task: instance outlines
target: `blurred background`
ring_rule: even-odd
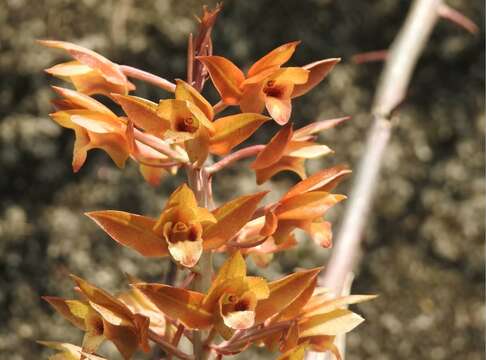
[[[60,83],[41,70],[67,59],[60,52],[36,46],[34,39],[46,38],[72,41],[98,51],[117,63],[139,67],[171,79],[184,76],[187,34],[195,29],[194,14],[200,14],[200,0],[105,0],[0,0],[0,359],[21,360],[48,356],[34,341],[40,339],[80,343],[82,336],[40,299],[40,295],[72,296],[72,285],[66,274],[73,272],[112,292],[125,287],[124,271],[148,280],[161,280],[166,269],[166,261],[147,260],[113,242],[81,213],[97,209],[116,209],[156,216],[181,178],[166,179],[156,190],[145,184],[133,162],[120,172],[103,152],[91,151],[86,165],[74,176],[71,170],[73,133],[54,124],[47,116],[52,110],[49,102],[54,96],[48,85]],[[354,308],[368,320],[348,336],[347,359],[483,359],[484,344],[484,66],[484,3],[480,1],[452,0],[447,2],[474,20],[481,28],[475,37],[445,20],[438,24],[415,73],[388,150],[380,184],[363,243],[364,256],[352,289],[354,293],[379,293],[378,300]],[[367,130],[371,122],[369,111],[382,63],[354,64],[349,59],[356,53],[387,48],[398,31],[410,5],[409,1],[387,0],[363,1],[343,0],[227,1],[213,34],[215,54],[226,56],[244,67],[278,45],[298,39],[303,40],[291,63],[300,65],[330,56],[344,59],[317,89],[294,102],[293,121],[300,126],[315,120],[352,114],[353,120],[323,134],[321,140],[337,152],[333,156],[309,163],[309,172],[338,163],[347,163],[353,168],[362,153]],[[263,273],[272,279],[295,268],[325,264],[331,250],[317,249],[305,240],[296,250],[279,256]],[[241,164],[217,176],[214,189],[218,201],[256,190],[254,175]],[[262,187],[282,191],[298,179],[284,172]],[[137,95],[154,100],[170,96],[161,90],[138,83]],[[250,140],[255,143],[267,140],[277,129],[271,124]],[[337,231],[344,206],[340,205],[329,214]],[[347,194],[350,180],[338,187],[339,192]],[[207,85],[213,103],[217,99]],[[107,355],[114,349],[106,346]],[[240,356],[249,359],[258,355]]]

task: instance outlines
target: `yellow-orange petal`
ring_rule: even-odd
[[[325,314],[352,304],[355,304],[371,300],[376,298],[376,295],[348,295],[335,298],[329,298],[329,296],[314,296],[312,299],[318,298],[318,301],[311,301],[311,308],[308,303],[303,310],[304,317],[307,317]]]
[[[287,199],[281,203],[279,207],[274,210],[280,220],[311,220],[321,216],[331,207],[346,198],[344,195],[330,194],[326,192],[316,191],[313,192],[303,193]]]
[[[196,198],[193,191],[187,184],[183,183],[171,194],[168,200],[165,208],[167,209],[171,207],[181,206],[182,207],[189,208],[194,210],[198,207]]]
[[[198,240],[194,241],[187,240],[174,242],[175,243],[168,242],[168,249],[171,256],[175,261],[185,267],[190,268],[194,267],[197,263],[201,256],[203,251],[203,245],[202,238]]]
[[[104,336],[113,343],[124,359],[128,360],[132,358],[133,354],[135,353],[139,345],[138,336],[135,328],[131,326],[118,326],[110,324],[105,321],[104,324]]]
[[[66,112],[70,115],[72,123],[77,125],[85,129],[91,133],[104,134],[116,133],[122,136],[122,138],[126,130],[126,126],[124,122],[119,118],[115,116],[110,116],[102,113],[96,112],[89,110],[67,110]]]
[[[341,58],[332,58],[328,59],[317,61],[313,63],[303,66],[304,69],[309,71],[309,76],[307,82],[295,86],[292,95],[293,98],[303,95],[309,91],[317,85],[326,77],[336,64],[340,62]]]
[[[301,337],[322,336],[322,335],[333,336],[347,333],[363,322],[364,320],[361,316],[346,309],[338,309],[331,312],[324,314],[313,316],[304,320],[303,322],[299,324],[299,332]]]
[[[245,78],[244,74],[239,68],[226,58],[218,56],[199,56],[195,58],[204,64],[208,70],[210,76],[214,85],[219,93],[224,103],[231,105],[237,105],[241,97],[242,93],[240,87]]]
[[[331,223],[326,221],[316,222],[311,223],[310,228],[310,235],[312,239],[316,245],[324,248],[328,248],[332,247],[332,228]]]
[[[50,115],[52,119],[62,126],[74,130],[76,135],[73,151],[73,159],[72,166],[74,172],[77,172],[85,162],[87,156],[87,152],[92,149],[97,148],[105,150],[118,167],[123,167],[129,155],[129,148],[125,137],[123,134],[115,133],[99,133],[91,132],[73,122],[71,114],[77,111],[67,110],[69,111],[60,111]]]
[[[214,113],[213,108],[209,102],[195,89],[191,85],[184,81],[176,78],[176,83],[175,98],[179,100],[189,101],[195,104],[206,116],[211,122],[214,117]]]
[[[161,137],[165,131],[170,128],[170,122],[157,113],[158,105],[148,100],[133,96],[115,94],[111,94],[116,100],[133,123],[138,127],[143,129],[147,132]]]
[[[292,197],[301,193],[317,190],[322,191],[328,192],[332,190],[342,179],[351,174],[351,170],[347,166],[343,165],[338,165],[333,167],[322,170],[303,180],[298,183],[291,188],[289,190],[284,196],[282,200]]]
[[[217,275],[212,284],[212,288],[214,288],[221,284],[225,281],[236,278],[242,278],[246,276],[246,263],[240,251],[236,251],[233,255],[226,260],[220,268]]]
[[[334,152],[332,149],[325,145],[317,144],[312,141],[291,141],[288,145],[286,149],[286,155],[288,156],[309,159],[317,158],[331,154]]]
[[[276,174],[280,172],[285,170],[294,172],[302,178],[306,178],[306,173],[304,163],[306,159],[300,158],[296,158],[284,156],[276,163],[266,168],[255,170],[257,184],[262,184]]]
[[[259,323],[282,311],[294,301],[310,286],[316,285],[314,279],[316,278],[321,269],[322,268],[316,268],[295,273],[273,282],[269,283],[270,295],[267,299],[262,300],[258,302],[255,310],[256,314],[256,318],[255,323]]]
[[[233,148],[248,138],[264,123],[270,119],[269,117],[259,114],[253,113],[243,113],[241,114],[231,115],[219,119],[214,122],[215,134],[211,138],[210,152],[221,156],[229,152]]]
[[[334,127],[352,118],[349,115],[344,117],[324,120],[314,122],[308,125],[298,129],[294,131],[294,135],[293,140],[298,141],[305,141],[310,139],[313,135],[317,133]]]
[[[275,135],[265,147],[258,155],[255,160],[250,166],[254,169],[261,169],[269,166],[279,161],[283,155],[287,146],[292,138],[293,132],[291,124],[287,124]]]
[[[307,287],[291,302],[276,316],[271,320],[272,322],[289,320],[296,317],[296,315],[301,313],[303,308],[308,302],[311,298],[315,290],[317,283],[317,277],[314,277],[309,283]]]
[[[300,40],[284,44],[276,48],[267,54],[252,65],[248,72],[248,78],[270,68],[278,68],[289,60],[292,56],[295,51],[296,47],[300,44]]]
[[[109,315],[106,317],[114,317],[119,319],[112,322],[118,322],[131,319],[132,313],[121,301],[104,290],[95,286],[87,281],[72,274],[70,276],[90,303],[91,306],[98,306],[103,307]]]
[[[75,60],[59,64],[44,70],[48,73],[55,76],[63,78],[73,76],[84,75],[94,70],[92,68]]]
[[[102,134],[91,132],[89,133],[90,144],[86,147],[86,151],[96,148],[104,150],[110,157],[114,162],[117,167],[123,168],[129,156],[128,145],[126,139],[123,135],[116,133],[110,133]]]
[[[43,296],[42,298],[46,301],[61,315],[75,326],[83,331],[86,330],[85,321],[85,315],[87,311],[88,305],[78,300],[67,300],[59,297],[49,296]],[[76,309],[84,308],[84,311],[73,311],[74,307],[78,308]]]
[[[80,109],[84,109],[105,114],[109,116],[116,117],[116,115],[108,108],[104,105],[93,98],[87,95],[77,91],[69,89],[56,86],[52,86],[53,90],[60,96],[65,98],[75,105]]]
[[[224,321],[224,324],[230,328],[236,330],[242,330],[247,329],[254,325],[255,319],[255,312],[248,310],[246,311],[239,311],[231,312],[227,314],[222,316]]]
[[[127,95],[130,90],[134,90],[135,86],[131,83],[127,81],[127,83],[123,85],[113,83],[106,80],[103,76],[100,71],[94,70],[88,73],[78,75],[74,75],[62,79],[66,80],[71,82],[78,91],[83,93],[87,95],[100,94],[104,95],[109,96],[113,93]]]
[[[200,127],[197,132],[194,138],[185,141],[185,148],[189,157],[190,162],[194,164],[195,167],[200,168],[204,163],[209,156],[210,138],[208,130],[204,127]]]
[[[280,125],[285,125],[289,121],[291,114],[292,107],[290,98],[279,98],[271,96],[265,96],[265,105],[268,112],[271,117]]]
[[[268,211],[265,215],[265,222],[260,232],[260,235],[264,236],[268,236],[272,235],[276,231],[278,224],[278,218],[273,211]]]
[[[252,84],[244,86],[242,96],[240,102],[240,108],[243,113],[261,113],[265,107],[265,97],[263,91],[262,92],[263,87],[263,83],[259,83],[255,84]]]
[[[300,67],[286,67],[278,70],[273,73],[269,78],[269,80],[272,80],[278,83],[290,83],[294,85],[305,84],[308,80],[310,71]]]
[[[205,249],[215,249],[223,245],[229,240],[248,222],[255,211],[258,204],[266,194],[266,192],[261,192],[256,194],[241,196],[231,201],[226,203],[213,211],[214,216],[217,220],[217,223],[209,225],[204,231],[203,236]]]
[[[42,45],[49,47],[62,49],[66,51],[74,58],[81,63],[86,65],[94,69],[98,69],[109,82],[122,85],[126,84],[127,80],[126,76],[121,71],[117,65],[101,55],[91,50],[69,42],[48,40],[39,40],[38,42]]]
[[[122,245],[129,247],[140,253],[141,255],[149,257],[161,257],[169,255],[168,248],[166,242],[155,234],[152,229],[156,222],[155,219],[143,216],[120,211],[109,210],[103,211],[95,211],[86,213],[86,215],[105,231],[114,240]]]
[[[167,316],[172,319],[181,321],[184,325],[190,329],[204,329],[212,325],[213,319],[213,314],[208,312],[201,307],[204,295],[198,292],[182,289],[160,284],[153,284],[137,283],[132,286],[138,289],[162,312]]]

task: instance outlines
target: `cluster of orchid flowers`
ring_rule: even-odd
[[[213,354],[217,359],[242,352],[252,344],[283,353],[278,359],[302,359],[306,350],[330,351],[339,359],[339,352],[334,343],[335,336],[348,332],[364,320],[348,309],[347,305],[371,299],[366,295],[335,296],[316,284],[320,268],[299,271],[273,282],[247,274],[245,258],[250,256],[258,266],[267,266],[275,253],[297,245],[294,230],[303,229],[320,247],[331,247],[331,224],[323,220],[326,211],[346,197],[330,192],[350,171],[344,166],[335,166],[306,177],[305,159],[320,157],[332,152],[329,148],[316,142],[318,133],[342,122],[348,118],[319,121],[294,131],[290,121],[292,98],[303,95],[323,80],[339,59],[327,59],[301,67],[283,67],[295,51],[299,42],[292,42],[276,48],[252,65],[246,75],[226,58],[212,55],[211,31],[219,11],[219,7],[212,11],[204,9],[198,36],[189,38],[187,81],[177,80],[173,83],[157,76],[129,66],[119,65],[92,51],[72,43],[57,41],[40,41],[43,45],[65,50],[74,60],[48,68],[47,72],[71,83],[75,89],[53,87],[60,98],[52,101],[57,111],[50,115],[58,124],[75,132],[73,170],[77,172],[85,162],[89,149],[103,149],[120,168],[130,158],[137,162],[144,178],[152,185],[159,184],[163,176],[185,168],[189,184],[182,184],[172,193],[158,218],[114,210],[91,211],[86,214],[114,240],[146,257],[169,257],[186,276],[180,284],[152,284],[130,277],[131,290],[114,296],[73,275],[79,299],[44,297],[60,314],[85,333],[82,346],[53,342],[40,342],[59,351],[54,359],[103,359],[95,353],[103,341],[110,340],[127,360],[139,349],[148,353],[151,341],[165,351],[167,358],[206,359]],[[250,167],[255,171],[258,184],[264,183],[277,173],[286,170],[296,172],[302,179],[275,203],[259,205],[266,192],[240,196],[214,209],[211,186],[213,175],[225,167],[250,156],[256,157]],[[157,103],[128,94],[135,89],[129,77],[152,83],[174,94],[174,98],[162,99]],[[272,119],[283,126],[267,144],[233,149],[247,139],[263,124]],[[222,98],[214,107],[200,94],[205,82],[209,77]],[[91,95],[104,95],[122,108],[124,116],[118,115]],[[229,257],[213,277],[211,254],[226,253]],[[241,113],[218,117],[227,106],[240,106]],[[194,345],[192,355],[178,346],[183,337]],[[270,116],[261,115],[265,108]]]

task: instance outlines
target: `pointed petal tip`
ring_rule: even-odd
[[[140,290],[142,291],[142,290],[147,288],[148,283],[130,283],[129,286]]]
[[[52,75],[52,67],[48,68],[43,70],[43,71],[51,75]]]
[[[35,39],[34,42],[40,45],[44,46],[48,46],[48,44],[49,44],[54,40],[42,39]]]
[[[288,45],[296,47],[302,43],[302,40],[293,40],[295,41],[291,41],[285,44],[282,45]]]
[[[324,268],[324,266],[319,266],[321,267],[311,268],[313,269],[304,270],[304,271],[309,273],[313,275],[313,277],[317,276]]]
[[[79,285],[79,283],[85,281],[80,277],[79,277],[76,275],[71,273],[71,274],[67,275],[71,278],[71,280],[74,282]]]
[[[90,211],[82,213],[89,218],[94,221],[96,221],[97,214],[101,213],[99,212],[101,211]]]
[[[58,298],[54,296],[43,295],[42,297],[41,295],[41,299],[49,303],[51,303],[52,300]]]

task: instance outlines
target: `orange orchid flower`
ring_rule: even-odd
[[[260,193],[239,197],[225,204],[211,212],[204,208],[197,206],[197,202],[193,192],[184,183],[171,195],[164,209],[157,220],[149,217],[114,210],[96,211],[86,214],[116,241],[121,244],[135,250],[145,257],[158,257],[171,256],[173,260],[185,267],[194,267],[198,261],[203,251],[210,251],[222,246],[238,232],[251,217],[261,199],[266,193]]]
[[[95,148],[99,148],[105,150],[118,167],[123,167],[129,156],[128,146],[125,135],[126,128],[126,124],[104,105],[92,98],[86,95],[76,91],[57,87],[53,87],[57,93],[65,98],[62,102],[55,102],[56,105],[61,107],[60,111],[50,114],[51,118],[60,125],[73,130],[76,136],[73,153],[73,171],[77,172],[85,162],[88,151]]]
[[[213,108],[205,98],[190,85],[182,80],[176,80],[175,99],[160,100],[158,105],[147,100],[132,96],[112,94],[126,113],[129,119],[139,128],[168,142],[183,145],[191,162],[200,167],[210,153],[223,155],[252,135],[263,123],[270,119],[257,113],[244,113],[222,117],[215,120]]]
[[[135,90],[135,86],[131,83],[117,65],[101,55],[91,50],[69,42],[46,40],[40,40],[39,43],[47,47],[62,49],[76,60],[56,65],[44,71],[55,76],[72,83],[78,91],[88,95],[97,94],[101,94],[110,95],[111,93],[126,94],[131,90]]]
[[[265,107],[270,115],[278,124],[283,125],[287,123],[291,114],[291,99],[305,94],[323,80],[340,59],[334,58],[318,61],[302,67],[290,67],[282,68],[281,66],[289,60],[300,42],[296,41],[279,46],[253,64],[245,76],[239,68],[226,58],[218,56],[201,56],[197,57],[207,68],[212,80],[224,103],[228,105],[239,105],[242,112],[252,112],[261,113]]]
[[[130,359],[135,351],[139,348],[146,352],[149,350],[148,343],[148,337],[149,318],[140,314],[134,313],[122,302],[113,296],[82,279],[72,275],[72,277],[84,298],[83,300],[67,300],[55,297],[43,297],[53,308],[74,325],[86,333],[83,341],[82,352],[89,353],[94,353],[104,340],[111,340],[126,360]]]
[[[243,253],[248,254],[254,259],[257,265],[265,267],[271,259],[274,253],[291,248],[296,245],[296,241],[292,234],[293,230],[297,228],[301,229],[308,233],[317,246],[328,248],[332,246],[332,237],[331,224],[320,219],[330,207],[343,200],[345,196],[328,193],[335,188],[351,171],[343,165],[339,165],[318,172],[293,186],[278,202],[266,206],[257,212],[264,215],[258,216],[244,226],[233,240],[222,251],[228,248],[241,248]]]
[[[222,354],[236,354],[242,351],[252,343],[260,343],[273,350],[279,347],[282,352],[292,347],[297,346],[298,341],[294,340],[290,344],[285,340],[289,338],[286,333],[298,331],[296,314],[299,314],[302,308],[310,298],[316,286],[317,278],[320,268],[297,272],[273,282],[269,283],[269,297],[259,302],[255,310],[256,314],[255,322],[258,323],[264,322],[261,328],[247,334],[234,342],[230,340],[229,342],[219,345],[215,350]]]
[[[61,126],[74,130],[76,137],[73,154],[73,172],[79,171],[86,159],[88,150],[99,148],[105,150],[118,167],[123,167],[128,157],[134,158],[139,164],[139,169],[146,180],[153,185],[157,185],[161,177],[166,171],[165,164],[171,164],[174,160],[142,143],[134,138],[133,129],[126,119],[117,116],[107,107],[93,98],[77,91],[59,87],[52,87],[62,98],[52,101],[58,110],[49,116]]]
[[[339,351],[334,342],[336,336],[347,333],[352,330],[364,321],[362,317],[355,313],[347,309],[348,305],[360,303],[374,299],[377,295],[351,295],[336,297],[322,289],[316,288],[313,295],[306,299],[302,298],[305,304],[298,309],[294,314],[297,320],[292,325],[282,331],[282,333],[277,333],[269,337],[264,340],[266,346],[270,348],[277,348],[286,353],[287,356],[300,354],[302,347],[317,352],[325,352],[330,351],[338,360],[341,359]],[[277,320],[280,321],[285,320],[282,318]]]
[[[352,295],[336,297],[322,288],[316,288],[316,279],[313,279],[309,286],[303,291],[281,311],[266,322],[267,328],[275,328],[279,330],[252,340],[261,342],[272,351],[278,350],[284,354],[278,359],[302,359],[304,350],[308,349],[318,352],[330,351],[335,355],[336,359],[340,359],[340,354],[334,343],[335,336],[347,333],[364,321],[362,317],[347,309],[347,305],[363,302],[376,298],[376,295]]]
[[[296,228],[301,229],[310,235],[315,242],[325,247],[330,247],[332,238],[330,223],[323,221],[322,216],[333,206],[346,198],[346,196],[333,194],[326,191],[329,187],[325,185],[315,190],[309,191],[309,189],[299,190],[299,192],[294,192],[289,196],[285,196],[265,213],[265,224],[261,234],[267,236],[272,235],[277,245],[286,240],[290,233]]]
[[[312,159],[327,155],[333,152],[329,147],[315,142],[316,133],[333,127],[350,118],[344,117],[336,119],[320,121],[294,131],[291,124],[286,125],[276,134],[259,154],[250,167],[255,170],[256,176],[257,184],[262,184],[276,174],[282,171],[286,170],[294,172],[302,178],[306,178],[305,164],[305,160]]]
[[[241,254],[238,250],[225,263],[220,269],[208,292],[204,294],[198,292],[160,284],[135,284],[134,286],[152,301],[167,317],[180,320],[188,329],[205,329],[213,327],[226,339],[230,338],[235,330],[247,329],[258,324],[282,311],[315,281],[320,268],[298,272],[276,281],[268,283],[262,278],[247,276],[246,264]]]

